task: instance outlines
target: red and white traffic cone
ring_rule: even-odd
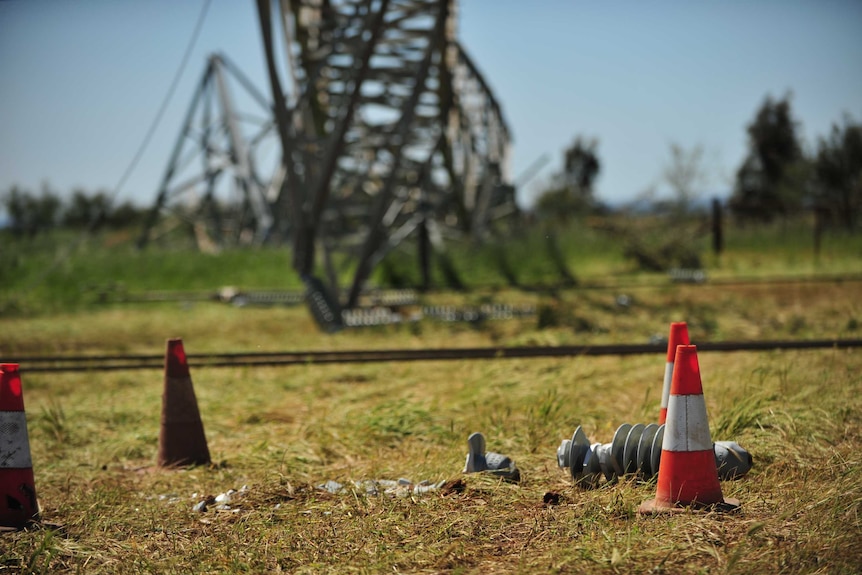
[[[724,499],[717,470],[713,443],[711,439],[695,345],[679,345],[677,349],[669,399],[655,499],[645,501],[639,508],[639,513],[649,513],[676,510],[688,507],[710,507],[722,510],[732,510],[739,506],[739,500]]]
[[[0,527],[19,529],[40,518],[38,510],[23,398],[23,392],[18,364],[1,364],[0,369]]]
[[[168,339],[165,360],[165,371],[158,458],[158,466],[163,467],[209,464],[211,460],[186,357],[181,339]]]
[[[663,387],[660,412],[658,423],[660,425],[666,423],[667,409],[670,392],[671,384],[674,368],[674,364],[677,346],[682,345],[689,345],[690,341],[686,322],[673,322],[670,326],[670,332],[668,342],[667,355],[667,359],[663,383]]]

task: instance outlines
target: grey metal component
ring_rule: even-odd
[[[571,440],[565,438],[557,450],[557,462],[560,467],[568,470],[575,484],[585,487],[596,487],[602,475],[611,484],[621,476],[634,475],[640,480],[649,481],[655,478],[659,473],[665,425],[649,424],[626,424],[619,425],[612,442],[605,444],[591,443],[580,426],[575,431]],[[748,451],[734,441],[720,441],[714,443],[715,458],[719,479],[728,480],[742,477],[750,471],[754,461]]]
[[[599,452],[598,451],[601,446],[599,443],[593,443],[589,448],[585,455],[583,466],[583,472],[580,480],[580,484],[591,487],[597,486],[602,475],[602,470]]]
[[[655,422],[645,426],[638,445],[637,463],[637,467],[641,475],[648,478],[652,476],[651,465],[651,456],[653,449],[653,441],[659,426]]]
[[[562,469],[568,469],[571,455],[571,439],[564,439],[561,443],[557,450],[557,460],[558,466]]]
[[[584,466],[587,456],[590,451],[590,442],[582,428],[578,426],[573,434],[570,443],[569,470],[572,478],[575,484],[580,484],[584,474]]]
[[[469,473],[484,472],[511,481],[518,482],[520,478],[520,473],[514,462],[510,457],[494,452],[485,452],[486,444],[484,436],[480,432],[475,432],[468,437],[469,450],[466,459],[463,473]]]
[[[342,315],[345,325],[350,327],[393,324],[408,321],[416,321],[426,318],[449,322],[479,322],[489,320],[503,320],[524,317],[535,313],[535,306],[514,306],[502,304],[484,304],[478,307],[471,306],[460,308],[453,306],[422,306],[420,310],[406,314],[396,308],[400,306],[407,306],[417,303],[418,299],[414,291],[407,290],[388,292],[370,292],[363,295],[363,300],[370,304],[342,310]],[[238,297],[243,304],[250,303],[252,299],[246,300]]]
[[[597,443],[591,444],[580,426],[575,431],[572,438],[563,440],[557,450],[557,463],[560,468],[568,470],[575,483],[586,487],[595,487],[599,482],[602,475],[610,482],[616,475],[616,468],[612,461],[610,444],[604,445]]]
[[[620,463],[625,475],[633,473],[637,470],[637,451],[641,436],[645,428],[645,424],[634,424],[630,429],[627,435],[625,445],[623,451],[623,457]]]
[[[218,294],[219,300],[228,302],[237,307],[254,306],[262,306],[283,305],[288,306],[299,305],[305,301],[305,293],[301,292],[275,291],[241,291],[234,288],[227,287],[221,289]]]
[[[597,446],[594,450],[598,460],[601,470],[604,475],[606,480],[611,483],[615,481],[617,476],[616,469],[616,464],[613,460],[611,454],[612,448],[612,444],[596,444]]]
[[[629,431],[631,430],[632,425],[630,424],[624,423],[617,429],[612,440],[611,447],[611,459],[616,476],[621,476],[625,474],[625,470],[622,463],[624,461],[623,456],[625,445]]]
[[[753,459],[749,452],[743,448],[738,443],[731,441],[717,441],[714,446],[716,459],[716,464],[720,477],[727,479],[734,479],[743,476],[749,472],[753,464]]]
[[[531,305],[517,306],[505,304],[483,304],[477,307],[473,306],[459,307],[448,305],[423,306],[422,313],[424,317],[453,322],[457,321],[476,322],[488,320],[492,321],[514,319],[532,316],[536,314],[536,307]]]
[[[306,286],[306,300],[309,308],[314,318],[320,327],[326,331],[331,333],[339,331],[344,327],[342,312],[338,302],[329,292],[324,284],[317,278],[313,276],[303,276],[303,281]]]
[[[469,452],[468,452],[463,473],[471,473],[485,471],[488,467],[485,455],[485,448],[486,446],[484,437],[481,433],[475,432],[468,437]]]
[[[657,475],[659,469],[662,450],[662,445],[665,427],[663,423],[658,429],[656,433],[651,447],[650,466],[650,472],[649,477]]]
[[[668,274],[672,281],[683,283],[703,283],[708,279],[705,271],[701,269],[674,268],[669,270]]]
[[[414,322],[419,320],[420,316],[414,314],[406,316],[389,308],[380,306],[368,308],[355,308],[342,310],[342,316],[344,324],[348,327],[372,326],[396,324],[406,322]]]
[[[397,289],[395,290],[372,290],[364,294],[368,299],[372,305],[399,306],[414,305],[418,303],[418,296],[415,290],[407,289]]]

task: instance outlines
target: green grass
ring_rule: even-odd
[[[241,368],[190,368],[214,465],[180,470],[155,469],[163,377],[159,371],[32,373],[22,372],[37,491],[44,521],[63,526],[0,534],[0,572],[41,573],[403,572],[418,573],[857,573],[862,567],[862,459],[862,357],[858,349],[749,353],[701,353],[699,358],[713,439],[735,439],[752,453],[756,466],[746,478],[721,484],[725,496],[741,499],[742,509],[733,515],[692,513],[654,517],[637,516],[636,507],[655,493],[655,487],[629,481],[587,492],[575,487],[556,465],[555,448],[581,424],[592,441],[608,442],[620,423],[647,422],[657,417],[665,355]],[[688,320],[693,341],[795,337],[860,337],[850,320],[862,318],[857,282],[819,284],[719,287],[679,285],[637,290],[628,309],[617,306],[613,292],[571,290],[552,296],[501,290],[493,296],[501,301],[526,300],[553,307],[561,318],[555,325],[540,327],[536,317],[474,326],[430,322],[321,334],[303,307],[237,308],[214,302],[104,305],[61,314],[9,317],[0,320],[2,358],[26,354],[163,353],[165,338],[182,336],[187,353],[318,349],[470,347],[488,345],[637,342],[666,332],[669,320]],[[464,491],[390,498],[352,490],[335,496],[315,488],[319,483],[401,478],[464,481]],[[479,475],[461,475],[468,434],[482,430],[491,449],[511,456],[522,470],[522,483],[514,485]],[[229,511],[192,511],[198,500],[248,486]],[[438,294],[428,297],[467,302],[475,295]],[[560,494],[560,505],[543,505],[547,492]]]
[[[69,237],[62,234],[34,241],[14,241],[3,251],[0,295],[6,312],[56,311],[98,303],[101,298],[120,296],[128,292],[156,290],[169,291],[213,291],[223,286],[238,285],[287,289],[300,289],[301,283],[290,268],[290,260],[285,249],[237,250],[225,251],[217,255],[202,254],[189,249],[175,250],[156,248],[140,251],[129,244],[110,245],[109,238],[91,238]]]
[[[213,293],[221,287],[236,286],[246,289],[301,290],[303,285],[291,267],[289,248],[233,249],[214,254],[199,254],[191,246],[173,248],[156,244],[143,251],[135,249],[131,232],[116,232],[90,238],[59,232],[33,239],[2,238],[4,245],[0,255],[0,314],[7,316],[58,312],[89,307],[105,300],[145,291]],[[646,244],[660,244],[677,232],[653,223],[645,225],[642,236],[629,234],[641,224],[634,220],[610,220],[574,221],[564,228],[525,227],[508,237],[478,245],[465,241],[448,241],[449,261],[463,283],[471,290],[539,285],[558,286],[565,283],[567,273],[579,284],[618,282],[668,281],[664,273],[644,272],[624,254],[633,237],[642,237]],[[825,233],[819,255],[814,254],[811,227],[805,220],[749,228],[725,227],[725,250],[719,257],[710,253],[709,237],[701,233],[686,241],[698,252],[709,277],[719,279],[756,276],[806,276],[862,273],[862,234]],[[414,244],[406,243],[387,257],[386,265],[376,268],[370,284],[388,288],[393,285],[419,286],[420,278]],[[442,259],[436,256],[432,272],[434,287],[445,288],[449,285]],[[349,286],[353,263],[348,260],[337,263],[342,287]],[[611,230],[628,230],[628,239]]]
[[[833,229],[822,236],[819,254],[815,250],[812,222],[803,221],[777,222],[772,224],[742,228],[729,228],[726,237],[726,253],[718,260],[713,259],[710,264],[715,268],[714,275],[732,275],[737,274],[766,276],[784,274],[789,275],[859,273],[859,264],[862,259],[862,234]]]

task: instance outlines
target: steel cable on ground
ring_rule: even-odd
[[[195,368],[218,367],[278,366],[405,361],[429,361],[604,356],[624,356],[657,353],[666,353],[666,343],[648,344],[622,344],[547,346],[415,349],[277,352],[193,354],[187,356],[190,366]],[[108,371],[164,368],[164,355],[142,355],[56,356],[14,356],[2,358],[4,363],[18,363],[21,370],[29,373],[73,371]],[[697,344],[699,352],[739,352],[826,349],[849,349],[862,347],[862,339],[822,339],[818,340],[778,340],[707,342]]]

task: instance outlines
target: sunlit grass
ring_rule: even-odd
[[[192,246],[172,247],[156,244],[142,251],[135,248],[133,235],[78,236],[64,231],[33,238],[13,238],[4,232],[0,263],[0,316],[54,313],[83,308],[152,290],[213,295],[222,287],[233,286],[251,290],[302,290],[303,284],[292,268],[288,246],[259,249],[228,249],[216,254],[200,254]],[[558,286],[669,281],[665,272],[642,271],[625,252],[639,236],[625,237],[612,230],[628,230],[627,220],[572,220],[564,227],[525,226],[480,244],[464,239],[448,239],[446,258],[436,255],[432,258],[432,288],[449,288],[453,276],[470,291],[525,286]],[[819,253],[815,253],[812,223],[803,219],[751,227],[725,225],[723,253],[716,255],[711,252],[708,227],[691,225],[701,231],[684,242],[698,254],[708,278],[725,280],[743,277],[801,277],[862,274],[862,235],[831,231],[822,237]],[[416,287],[422,284],[415,242],[407,241],[391,252],[370,278],[370,284],[383,287]],[[356,262],[349,258],[335,258],[341,286],[349,286]],[[643,242],[664,242],[673,231],[651,223],[644,231]]]
[[[725,496],[741,499],[742,511],[732,515],[691,513],[649,518],[635,514],[638,504],[654,495],[654,486],[628,481],[587,492],[574,487],[556,464],[555,448],[581,424],[592,441],[609,442],[620,423],[648,422],[658,416],[665,353],[629,357],[592,357],[205,369],[194,364],[194,354],[225,352],[641,343],[666,335],[669,321],[687,321],[693,343],[708,341],[861,337],[862,308],[858,281],[776,284],[699,285],[671,284],[665,275],[638,271],[617,240],[575,221],[570,228],[556,231],[557,249],[577,285],[551,291],[529,291],[510,286],[501,266],[510,265],[519,283],[559,284],[562,277],[541,229],[485,247],[451,242],[451,260],[471,289],[462,293],[435,291],[422,295],[421,304],[476,305],[495,302],[536,306],[536,316],[474,324],[433,321],[321,333],[304,306],[240,307],[190,297],[162,303],[116,303],[112,295],[153,290],[210,293],[228,284],[250,289],[300,289],[285,249],[239,250],[210,255],[158,247],[139,253],[127,242],[95,238],[67,250],[74,238],[38,238],[0,252],[0,360],[32,355],[162,354],[166,338],[182,337],[214,465],[173,471],[156,470],[163,376],[159,371],[31,373],[21,367],[37,490],[45,523],[63,527],[0,534],[0,573],[390,572],[435,573],[858,573],[862,543],[862,358],[858,350],[779,351],[756,353],[701,353],[699,358],[713,439],[735,439],[753,454],[755,466],[746,478],[722,484]],[[862,273],[861,236],[826,235],[816,259],[806,223],[795,226],[726,230],[726,250],[719,259],[703,252],[709,278]],[[321,483],[400,478],[422,481],[464,480],[466,489],[397,498],[367,495],[359,488],[335,495],[316,489]],[[512,456],[523,474],[520,485],[462,473],[468,434],[482,430],[491,449]],[[193,512],[195,502],[247,485],[231,511]],[[419,282],[414,253],[407,249],[391,254],[393,269],[410,284]],[[547,492],[560,494],[560,506],[543,504]],[[445,286],[440,268],[433,269],[435,286]],[[619,286],[593,290],[594,282]],[[386,279],[381,267],[373,281]]]
[[[30,373],[21,365],[36,483],[44,521],[63,527],[0,534],[0,568],[19,573],[254,572],[341,573],[345,572],[582,573],[715,572],[719,573],[858,572],[860,568],[862,485],[862,357],[857,349],[750,353],[701,353],[699,359],[713,439],[735,439],[754,455],[754,469],[746,478],[721,484],[725,495],[742,500],[742,510],[733,515],[688,513],[664,517],[639,517],[636,506],[654,495],[654,486],[627,481],[588,492],[575,488],[556,464],[555,448],[581,424],[592,441],[610,442],[617,425],[657,418],[665,355],[329,365],[216,369],[189,365],[214,466],[170,471],[156,469],[163,374],[159,371]],[[237,308],[214,302],[109,305],[74,313],[2,319],[1,354],[163,353],[167,337],[183,337],[186,353],[312,349],[417,348],[647,341],[651,335],[666,335],[668,321],[687,320],[693,342],[727,339],[859,337],[849,320],[862,317],[856,283],[806,285],[713,287],[681,285],[635,291],[628,306],[618,305],[615,292],[569,291],[550,296],[503,290],[487,296],[502,302],[524,299],[552,307],[560,321],[543,328],[536,317],[474,325],[433,322],[321,334],[303,307]],[[329,480],[341,482],[401,478],[436,481],[463,479],[464,492],[432,493],[403,498],[367,495],[356,488],[334,496],[315,487]],[[491,449],[512,456],[522,473],[521,484],[502,483],[490,477],[462,474],[468,434],[482,430]],[[192,511],[199,500],[248,486],[231,511]],[[558,507],[542,504],[548,491],[561,495]],[[478,296],[438,295],[456,304]]]

